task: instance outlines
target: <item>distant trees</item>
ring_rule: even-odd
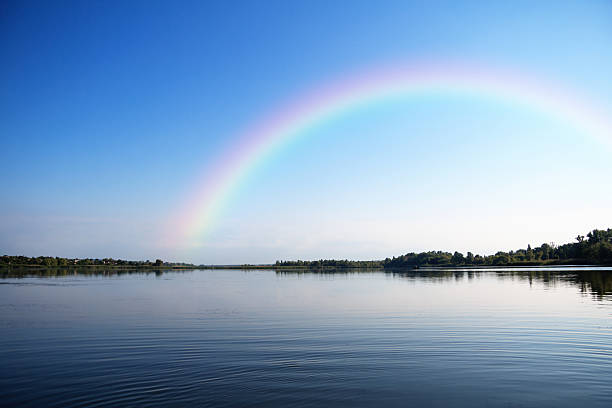
[[[398,257],[388,258],[383,262],[383,267],[443,266],[458,265],[470,266],[479,265],[493,265],[497,266],[508,265],[531,265],[564,263],[599,264],[612,264],[612,229],[602,230],[595,229],[587,234],[586,241],[584,236],[578,235],[575,243],[570,243],[559,246],[553,244],[545,243],[533,249],[529,244],[526,249],[520,249],[506,253],[501,251],[489,256],[474,255],[469,251],[467,257],[458,252],[451,253],[436,251],[417,254],[411,253]]]
[[[458,252],[456,250],[450,260],[451,264],[456,265],[460,265],[465,263],[465,260],[464,255]]]
[[[432,251],[417,253],[412,252],[407,254],[382,260],[362,261],[323,259],[311,261],[276,261],[274,267],[321,268],[395,268],[429,266],[485,266],[563,264],[607,264],[612,265],[612,229],[602,230],[595,229],[584,236],[578,235],[575,242],[557,246],[552,243],[545,243],[538,247],[532,248],[530,244],[525,248],[507,252],[500,251],[492,255],[485,256],[468,252],[466,256],[459,252]],[[81,266],[112,265],[142,267],[187,267],[195,265],[183,263],[166,263],[157,258],[154,263],[149,261],[130,261],[109,258],[99,259],[84,258],[36,257],[12,256],[5,255],[0,258],[0,265],[36,265],[46,267],[54,267],[74,265]]]
[[[563,264],[573,263],[586,264],[612,264],[612,229],[605,230],[594,230],[588,233],[586,237],[578,235],[577,242],[557,246],[551,243],[545,243],[538,247],[532,248],[530,244],[524,249],[507,252],[500,251],[492,255],[484,256],[470,252],[465,257],[462,253],[455,251],[454,253],[439,251],[433,251],[418,253],[409,253],[397,257],[387,258],[382,261],[359,261],[337,260],[299,261],[277,261],[275,266],[283,267],[323,268],[328,267],[343,268],[360,267],[373,268],[377,267],[392,268],[431,266],[488,266]]]
[[[534,252],[529,243],[526,252],[526,260],[529,261],[533,261],[534,257]]]
[[[298,260],[296,261],[281,261],[277,260],[273,266],[282,267],[315,268],[380,268],[384,265],[382,261],[362,261],[340,260],[329,260],[319,259],[321,260],[307,261]]]
[[[44,256],[36,257],[14,256],[5,255],[0,257],[0,265],[24,265],[49,267],[72,266],[124,266],[145,267],[149,266],[153,267],[170,266],[193,266],[192,264],[180,263],[166,263],[162,260],[158,259],[153,263],[149,261],[131,261],[109,258],[98,259],[84,258],[83,259],[73,258],[48,257]]]

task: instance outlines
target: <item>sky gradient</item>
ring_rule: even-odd
[[[171,237],[176,219],[205,176],[239,144],[241,132],[317,87],[371,68],[432,61],[500,67],[567,88],[606,115],[612,116],[612,48],[612,5],[608,2],[516,2],[492,5],[487,2],[389,2],[293,2],[195,2],[57,2],[4,3],[0,8],[0,50],[1,54],[0,133],[2,144],[0,220],[0,252],[8,254],[179,260],[201,263],[271,262],[277,259],[345,258],[371,259],[430,249],[488,252],[550,242],[563,243],[593,228],[612,227],[611,149],[550,115],[493,98],[444,92],[423,92],[352,110],[306,132],[268,155],[226,199],[209,232],[186,243]]]

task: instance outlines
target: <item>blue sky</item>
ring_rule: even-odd
[[[452,95],[418,95],[346,115],[286,146],[249,175],[246,186],[234,194],[203,246],[186,251],[160,244],[165,222],[195,185],[197,175],[228,149],[239,131],[297,95],[346,74],[397,61],[448,60],[506,67],[577,90],[596,106],[612,115],[612,47],[612,5],[608,2],[325,2],[91,2],[5,2],[0,8],[0,133],[3,154],[0,164],[0,252],[11,254],[182,260],[211,263],[265,262],[283,259],[332,257],[370,259],[429,249],[489,252],[552,241],[562,243],[594,227],[612,227],[609,150],[550,117],[496,101]]]

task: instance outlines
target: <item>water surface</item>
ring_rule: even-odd
[[[341,407],[402,406],[445,407],[449,406],[538,407],[612,407],[612,271],[601,268],[516,269],[494,270],[423,270],[416,272],[386,272],[312,273],[224,270],[145,273],[136,271],[101,270],[84,274],[77,271],[49,270],[44,273],[0,270],[0,405],[30,407],[207,407],[259,407],[312,406]]]

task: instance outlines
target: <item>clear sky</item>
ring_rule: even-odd
[[[170,224],[213,163],[235,148],[240,131],[317,86],[372,67],[436,60],[498,67],[551,82],[570,90],[612,118],[612,5],[609,1],[493,2],[325,1],[127,2],[3,2],[0,6],[0,185],[0,252],[8,254],[179,260],[201,263],[269,262],[278,259],[348,258],[371,259],[430,249],[487,253],[549,242],[565,243],[593,228],[612,227],[612,149],[545,113],[483,97],[435,92],[411,95],[349,112],[315,128],[271,154],[228,199],[206,236],[187,248],[165,239]]]

